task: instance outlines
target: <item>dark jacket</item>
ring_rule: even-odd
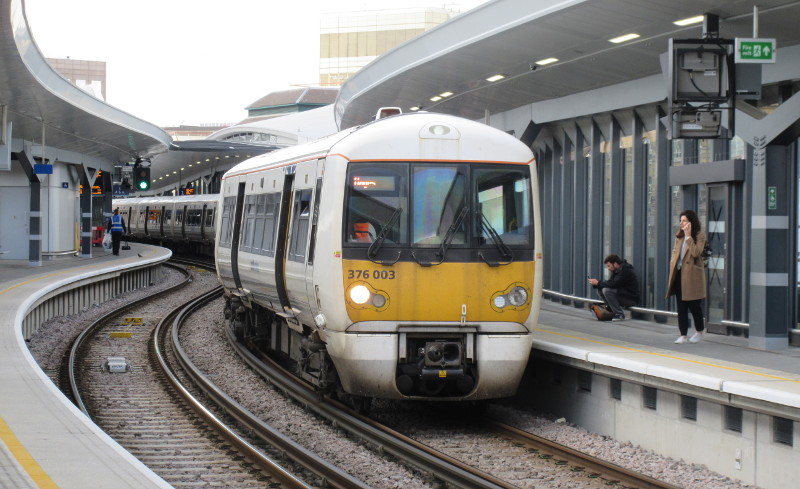
[[[613,271],[610,279],[599,281],[595,287],[601,289],[605,288],[616,289],[619,295],[625,296],[639,303],[639,284],[638,279],[634,271],[634,267],[624,260],[615,271]]]

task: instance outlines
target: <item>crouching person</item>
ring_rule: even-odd
[[[620,321],[625,320],[623,307],[630,307],[639,303],[639,282],[632,265],[615,254],[610,254],[604,260],[604,264],[611,273],[609,280],[600,280],[589,277],[588,282],[596,289],[599,297],[604,301],[606,308],[613,313],[612,321]]]

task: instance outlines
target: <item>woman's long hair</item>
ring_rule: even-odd
[[[692,236],[693,240],[696,240],[698,234],[701,230],[701,224],[699,218],[693,210],[685,210],[680,214],[679,218],[685,216],[690,223],[692,227]],[[679,238],[684,238],[684,230],[680,228],[676,236]]]

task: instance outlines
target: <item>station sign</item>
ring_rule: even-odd
[[[776,40],[767,38],[735,38],[735,63],[758,63],[763,64],[776,62]]]

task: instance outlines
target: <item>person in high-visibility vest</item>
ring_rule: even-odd
[[[117,208],[113,210],[113,214],[109,220],[111,236],[112,238],[112,247],[113,255],[119,255],[120,245],[123,233],[127,233],[126,225],[123,216],[119,215],[119,209]]]

